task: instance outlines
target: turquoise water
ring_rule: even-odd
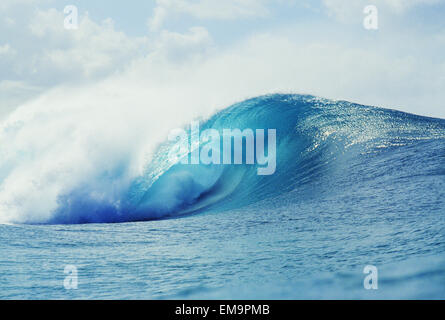
[[[280,299],[297,298],[418,298],[445,299],[445,121],[344,102],[297,95],[271,95],[245,101],[222,111],[206,121],[202,128],[277,128],[277,169],[273,176],[257,176],[255,166],[244,165],[210,166],[171,165],[165,160],[170,143],[162,144],[142,175],[109,197],[94,197],[91,191],[98,181],[76,186],[60,196],[57,207],[48,218],[36,217],[31,207],[14,222],[14,217],[0,226],[0,298],[69,299],[250,298]],[[66,290],[63,286],[65,265],[75,265],[78,270],[78,290]],[[365,290],[363,268],[367,265],[378,267],[378,290]],[[114,181],[125,171],[121,168],[97,176],[101,184]],[[0,165],[0,177],[8,177],[11,163]]]

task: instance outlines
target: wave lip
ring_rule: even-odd
[[[0,142],[7,144],[4,160],[0,162],[0,221],[11,223],[41,223],[58,224],[126,222],[168,218],[207,211],[219,211],[235,209],[269,199],[278,199],[286,204],[286,194],[292,194],[292,201],[296,201],[292,191],[309,189],[318,182],[325,181],[335,188],[338,181],[362,180],[373,174],[366,171],[366,161],[382,158],[386,150],[403,150],[408,153],[413,147],[420,153],[432,147],[438,151],[445,138],[445,120],[422,117],[396,111],[360,105],[344,101],[334,101],[306,95],[267,95],[243,101],[217,113],[202,123],[202,129],[214,129],[220,132],[224,129],[276,129],[276,172],[269,176],[257,176],[258,165],[188,165],[171,163],[168,156],[174,145],[170,140],[160,144],[140,175],[130,174],[133,154],[119,152],[119,146],[108,146],[113,150],[112,157],[95,159],[90,166],[80,166],[88,160],[80,158],[73,160],[72,167],[59,168],[56,159],[45,170],[52,173],[44,176],[38,174],[38,163],[31,161],[37,152],[43,158],[47,147],[35,148],[31,151],[14,149],[14,138],[27,139],[21,127],[12,128],[7,126],[0,127]],[[394,176],[399,164],[385,162],[387,177]],[[30,191],[25,199],[15,196],[20,193],[22,187]],[[66,171],[75,172],[76,181],[65,179]],[[364,169],[359,175],[351,169],[351,163]],[[95,147],[86,143],[71,146],[80,149]],[[37,118],[31,121],[33,126],[43,126]]]

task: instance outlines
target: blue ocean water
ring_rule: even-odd
[[[94,196],[90,186],[81,185],[60,196],[55,210],[48,219],[34,218],[32,211],[19,221],[10,220],[0,226],[0,299],[82,299],[242,298],[247,299],[388,298],[445,299],[445,120],[422,117],[401,112],[302,95],[270,95],[244,101],[221,111],[205,121],[203,128],[277,129],[277,167],[274,175],[258,176],[255,165],[173,165],[166,159],[172,143],[162,143],[143,174],[111,198]],[[365,290],[363,269],[367,264],[378,267],[378,290]],[[78,270],[78,289],[69,291],[63,287],[65,265],[75,265]],[[111,182],[125,170],[116,170],[101,178]],[[0,163],[0,178],[12,165]]]

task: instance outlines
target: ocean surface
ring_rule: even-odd
[[[301,95],[269,95],[251,99],[226,108],[201,123],[203,128],[277,129],[276,172],[269,176],[258,176],[257,165],[187,165],[171,163],[167,156],[173,145],[170,141],[161,142],[141,175],[127,179],[125,153],[113,167],[105,163],[92,169],[89,179],[67,184],[57,190],[57,200],[48,205],[42,201],[53,184],[36,181],[32,201],[13,195],[25,185],[23,174],[36,155],[26,149],[14,150],[14,138],[23,138],[26,126],[9,122],[0,126],[0,143],[7,143],[6,151],[0,153],[0,298],[5,299],[361,299],[445,299],[445,120],[422,117],[397,111]],[[364,267],[373,264],[378,270],[378,289],[364,289]],[[77,268],[77,289],[65,289],[66,265]],[[55,164],[49,179],[56,180],[65,173]]]

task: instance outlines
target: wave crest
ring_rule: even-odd
[[[227,128],[277,129],[277,166],[275,174],[268,176],[257,176],[255,165],[189,165],[173,164],[167,159],[172,143],[167,141],[157,146],[153,156],[147,162],[142,173],[135,173],[133,159],[139,150],[128,148],[128,140],[147,138],[128,133],[119,135],[111,131],[101,137],[90,127],[76,129],[60,127],[56,130],[73,130],[67,135],[74,135],[81,130],[92,130],[82,135],[83,141],[74,138],[68,142],[64,134],[55,142],[61,146],[72,141],[70,159],[61,166],[58,158],[42,162],[49,147],[46,142],[37,140],[32,136],[27,137],[23,124],[39,127],[42,132],[47,129],[41,118],[23,119],[5,124],[0,128],[0,141],[4,147],[0,153],[0,221],[12,223],[92,223],[137,221],[173,217],[210,210],[219,211],[237,208],[266,199],[281,197],[305,185],[315,183],[320,177],[336,179],[335,173],[341,168],[342,175],[348,175],[348,161],[372,154],[377,155],[382,149],[409,145],[419,140],[443,139],[445,135],[445,125],[443,120],[426,118],[395,111],[365,106],[342,101],[332,101],[311,96],[295,95],[268,95],[247,100],[220,111],[204,122],[203,127],[219,130]],[[23,142],[16,147],[14,140],[20,138]],[[140,125],[140,119],[130,119]],[[84,155],[93,155],[88,160]]]

